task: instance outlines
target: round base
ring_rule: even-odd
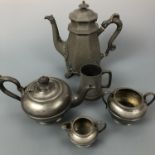
[[[75,145],[76,147],[81,148],[87,148],[91,146],[92,145]]]
[[[55,123],[59,123],[62,119],[63,115],[61,115],[58,117],[53,117],[44,119],[42,118],[37,118],[30,115],[27,116],[29,117],[37,122],[39,122],[39,124],[44,125],[52,124]]]
[[[129,126],[133,124],[138,121],[140,120],[138,119],[130,120],[124,119],[118,116],[111,111],[109,109],[109,111],[111,115],[114,120],[115,123]]]
[[[92,97],[93,96],[87,96],[86,94],[85,99],[85,100],[92,101],[93,101],[97,100],[101,98],[101,95],[96,96]]]
[[[44,125],[48,125],[50,123],[46,122],[39,122],[39,124]]]
[[[76,143],[71,140],[71,141],[76,147],[81,148],[87,148],[91,146],[93,144],[91,143],[92,144],[81,145]]]
[[[76,147],[81,148],[87,148],[92,146],[96,139],[95,139],[89,143],[85,144],[81,144],[77,143],[73,140],[70,138],[70,140]]]
[[[127,122],[129,123],[125,122],[124,122],[113,117],[114,122],[117,124],[122,125],[131,126],[133,124],[130,122],[131,123]]]

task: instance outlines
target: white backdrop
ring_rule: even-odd
[[[154,145],[155,143],[155,104],[150,107],[144,120],[132,126],[124,126],[115,124],[111,118],[101,100],[93,102],[85,102],[77,108],[69,112],[65,117],[66,121],[80,115],[87,115],[93,117],[94,119],[106,121],[108,125],[107,131],[100,135],[96,144],[92,147],[88,149],[81,149],[77,148],[69,142],[68,138],[65,132],[61,130],[59,126],[55,125],[46,126],[42,126],[27,117],[22,110],[19,102],[8,97],[0,93],[0,120],[1,124],[0,131],[0,155],[47,155],[51,154],[58,155],[62,154],[75,155],[83,154],[96,155],[104,154],[109,155],[117,154],[122,155],[126,154],[145,155],[154,155],[155,149]],[[69,80],[64,79],[64,75],[65,66],[64,59],[58,54],[53,45],[51,28],[49,22],[44,20],[44,16],[54,14],[57,21],[61,36],[65,40],[68,36],[68,32],[67,28],[69,21],[68,14],[75,9],[82,2],[79,0],[48,0],[44,1],[38,0],[0,0],[0,74],[5,75],[9,75],[17,78],[23,86],[43,75],[55,76],[63,79],[68,83],[74,91],[78,88],[79,82],[79,77],[74,77]],[[103,68],[112,71],[113,75],[113,80],[111,90],[120,87],[130,87],[138,90],[144,93],[148,91],[155,91],[155,40],[155,22],[154,18],[155,14],[155,4],[154,0],[141,1],[139,0],[119,0],[115,1],[111,0],[106,1],[98,0],[87,0],[91,8],[98,13],[99,17],[98,22],[99,24],[110,17],[114,12],[119,13],[124,25],[122,32],[115,42],[117,46],[117,50],[111,53],[107,58],[102,61]],[[105,51],[109,37],[116,27],[110,26],[100,38],[101,46],[101,50]],[[12,90],[17,92],[15,88],[11,86]]]

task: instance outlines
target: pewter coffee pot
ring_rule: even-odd
[[[65,76],[68,78],[75,74],[80,74],[80,70],[83,65],[88,64],[96,64],[100,65],[100,62],[103,57],[108,55],[110,51],[114,50],[116,47],[113,43],[116,38],[122,29],[122,23],[118,14],[114,14],[107,20],[102,23],[100,28],[96,22],[98,17],[97,13],[96,13],[88,8],[89,6],[83,0],[83,3],[79,5],[79,9],[74,10],[69,16],[71,22],[68,27],[69,33],[70,31],[67,41],[63,41],[60,36],[59,33],[55,19],[53,15],[49,16],[44,17],[49,20],[52,26],[53,32],[53,39],[55,47],[60,54],[65,58],[67,69]],[[99,38],[100,34],[111,24],[116,24],[117,28],[116,30],[110,39],[108,43],[108,47],[105,53],[100,53]]]
[[[89,85],[86,89],[86,87],[75,95],[72,95],[70,87],[63,81],[57,78],[51,77],[46,77],[44,76],[35,81],[34,81],[27,86],[26,87],[22,87],[18,80],[14,78],[6,76],[0,76],[0,87],[1,91],[7,95],[20,101],[23,109],[27,114],[30,117],[35,120],[40,122],[41,123],[49,123],[54,121],[58,121],[61,119],[65,112],[66,112],[72,107],[74,107],[80,104],[84,98],[84,97],[90,88]],[[21,97],[12,92],[6,88],[4,84],[7,82],[10,82],[16,85],[18,90],[21,94]]]

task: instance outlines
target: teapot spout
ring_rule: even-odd
[[[62,56],[66,57],[67,50],[66,49],[66,42],[61,39],[58,28],[56,22],[55,17],[54,19],[53,15],[49,16],[46,16],[45,19],[49,20],[52,26],[53,36],[54,45],[57,50]]]
[[[86,95],[90,90],[94,89],[96,88],[90,85],[88,85],[88,86],[82,89],[79,89],[79,90],[76,95],[75,94],[72,98],[72,101],[71,108],[73,108],[81,104],[83,100],[84,100]]]

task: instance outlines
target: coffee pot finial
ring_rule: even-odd
[[[82,3],[78,6],[82,9],[86,9],[90,6],[84,1],[82,1]]]

